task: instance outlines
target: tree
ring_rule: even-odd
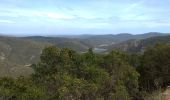
[[[102,64],[103,68],[105,68],[108,72],[110,75],[112,79],[111,83],[109,84],[110,90],[109,90],[110,92],[116,89],[117,83],[117,82],[121,81],[123,85],[127,90],[129,96],[130,95],[131,97],[135,97],[137,92],[138,92],[138,80],[139,74],[134,67],[131,66],[127,60],[128,55],[127,57],[126,53],[121,52],[117,51],[112,51],[112,52],[104,57],[104,62]]]
[[[73,50],[66,48],[60,49],[54,46],[51,46],[44,49],[40,57],[40,61],[36,64],[31,65],[34,69],[34,73],[30,79],[21,78],[15,79],[4,79],[0,80],[0,94],[3,98],[10,97],[18,99],[34,99],[38,100],[41,99],[48,100],[46,99],[53,100],[68,100],[72,99],[77,100],[104,100],[102,99],[109,100],[129,100],[135,97],[135,93],[137,92],[138,84],[138,76],[139,76],[134,67],[129,64],[128,58],[129,56],[125,53],[116,51],[112,51],[109,55],[100,55],[93,53],[92,49],[89,49],[89,52],[82,54],[77,53]]]
[[[0,98],[4,100],[46,100],[49,98],[46,95],[46,93],[43,87],[37,85],[32,82],[32,80],[24,78],[25,77],[20,77],[16,79],[8,78],[9,77],[5,77],[0,79]]]
[[[148,91],[152,91],[160,87],[166,87],[170,82],[170,45],[165,45],[159,44],[155,46],[156,47],[146,49],[143,56],[142,55],[142,60],[141,65],[138,69],[139,73],[141,74],[140,81],[140,85],[141,89],[143,89]]]
[[[60,62],[60,49],[54,46],[49,46],[51,47],[46,47],[42,52],[41,57],[40,55],[41,62],[49,65],[53,65]]]
[[[34,64],[33,67],[35,69],[35,73],[33,76],[34,81],[38,84],[45,86],[47,90],[47,93],[51,99],[79,99],[85,100],[87,99],[92,100],[98,97],[100,88],[104,85],[105,80],[109,78],[109,74],[103,69],[96,65],[97,62],[90,62],[89,64],[90,59],[93,59],[93,61],[97,58],[94,53],[90,52],[85,55],[80,55],[78,54],[74,51],[70,49],[65,48],[63,49],[59,49],[55,47],[48,47],[43,50],[40,61],[38,64]]]

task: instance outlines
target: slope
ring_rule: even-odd
[[[0,76],[9,75],[11,75],[10,73],[14,73],[12,75],[13,75],[18,74],[18,72],[21,72],[21,74],[23,70],[28,71],[28,68],[31,72],[31,68],[30,70],[28,67],[25,67],[28,66],[28,65],[38,61],[39,59],[40,53],[41,55],[41,50],[46,46],[51,45],[47,43],[40,43],[32,41],[25,40],[14,37],[2,37],[1,35],[0,40],[0,72]],[[25,74],[24,72],[23,75]]]
[[[146,49],[145,48],[153,46],[157,44],[169,44],[170,42],[170,35],[166,35],[168,36],[162,36],[152,37],[140,40],[133,40],[135,39],[126,41],[116,44],[112,45],[107,48],[109,52],[110,51],[114,49],[120,50],[132,53],[142,52]]]

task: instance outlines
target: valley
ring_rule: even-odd
[[[70,36],[50,37],[35,36],[25,37],[18,37],[0,36],[0,61],[1,69],[0,76],[13,75],[9,73],[19,73],[16,71],[21,71],[19,75],[23,75],[27,73],[32,73],[31,68],[30,68],[25,66],[27,66],[38,61],[42,50],[44,48],[53,45],[60,48],[70,48],[80,53],[84,53],[88,51],[89,48],[92,48],[95,53],[102,53],[106,54],[111,51],[114,50],[119,50],[132,53],[143,52],[144,48],[148,47],[149,46],[153,46],[158,43],[166,43],[164,44],[170,43],[170,38],[169,34],[153,33],[145,33],[147,34],[134,35],[130,34],[106,35],[90,35],[83,38],[80,36]],[[28,68],[29,68],[28,72],[27,71]],[[2,74],[5,73],[7,74]]]

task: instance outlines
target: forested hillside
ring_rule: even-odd
[[[80,39],[82,41],[88,44],[89,44],[94,47],[100,47],[102,45],[110,45],[119,43],[125,41],[132,39],[141,40],[139,39],[144,39],[157,36],[163,36],[168,35],[168,33],[164,34],[166,33],[151,32],[147,33],[141,34],[138,34],[136,35],[128,33],[114,34],[98,35],[85,35],[73,36],[75,35],[71,36],[64,36],[67,38],[72,38],[70,39],[75,38]]]
[[[65,48],[61,49],[54,46],[46,47],[42,52],[40,56],[40,61],[32,64],[31,68],[33,68],[34,72],[30,77],[19,77],[14,79],[9,77],[5,77],[0,79],[0,97],[4,100],[31,100],[29,99],[38,100],[142,100],[146,98],[149,94],[161,88],[162,90],[169,85],[170,81],[170,56],[170,45],[159,45],[146,49],[143,54],[130,54],[123,52],[113,50],[109,54],[105,55],[101,54],[96,54],[90,49],[85,54],[80,54],[73,50]]]
[[[10,76],[15,77],[21,75],[27,76],[31,74],[33,72],[32,68],[28,67],[29,66],[33,63],[37,62],[44,47],[52,45],[59,47],[60,48],[71,48],[74,50],[75,50],[80,53],[80,52],[87,51],[90,46],[84,43],[79,40],[75,39],[60,38],[42,37],[24,37],[26,38],[20,37],[16,37],[0,36],[0,73],[0,77],[5,76]]]
[[[44,37],[40,36],[24,37],[15,37],[1,36],[0,39],[0,66],[1,64],[0,71],[0,76],[13,76],[13,77],[17,76],[22,75],[26,76],[33,72],[31,68],[27,66],[29,66],[33,63],[37,62],[44,47],[52,45],[56,46],[60,48],[70,48],[74,50],[79,53],[83,53],[88,51],[89,48],[92,48],[94,52],[99,53],[108,53],[113,50],[118,50],[125,51],[131,53],[140,53],[144,51],[147,47],[153,46],[159,43],[166,44],[170,43],[170,36],[168,36],[168,34],[152,33],[147,33],[149,34],[134,35],[128,34],[108,35],[84,36],[84,38],[80,37],[75,38],[75,37],[70,38],[58,37]],[[136,40],[131,40],[125,41],[125,40],[130,38],[136,38],[134,39]],[[152,37],[150,36],[157,36],[159,37]],[[165,35],[167,36],[159,36],[160,35]],[[152,38],[147,38],[145,37],[150,37]],[[146,38],[146,39],[140,39],[142,38]],[[129,38],[126,38],[127,35]],[[125,42],[120,42],[120,41],[124,41]],[[112,42],[115,41],[117,42]]]
[[[146,49],[144,48],[151,47],[152,47],[156,45],[157,44],[169,44],[170,42],[170,35],[166,35],[168,36],[160,36],[152,37],[144,39],[138,40],[135,39],[122,42],[117,44],[111,45],[109,47],[105,47],[109,50],[107,51],[110,51],[114,49],[123,51],[131,53],[140,53],[144,51]]]
[[[170,16],[170,0],[0,0],[0,100],[170,100]]]

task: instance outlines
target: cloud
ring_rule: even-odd
[[[49,21],[64,20],[70,20],[75,18],[75,16],[70,15],[57,12],[47,11],[32,10],[24,9],[8,9],[1,11],[0,9],[0,18],[7,19],[12,20],[10,19],[14,20],[19,23],[32,23],[32,21],[35,22],[36,20],[37,24],[39,23],[42,23],[43,20],[44,22],[47,21],[47,22]]]
[[[66,15],[58,13],[51,13],[47,12],[49,13],[44,13],[43,15],[49,18],[56,19],[74,19],[74,16]]]
[[[162,1],[161,6],[160,5],[159,1],[150,0],[152,1],[140,0],[117,0],[119,1],[113,0],[86,0],[82,1],[74,0],[47,0],[49,1],[43,0],[2,0],[0,4],[0,22],[2,26],[6,23],[9,23],[6,25],[12,24],[14,27],[18,25],[18,27],[29,27],[30,25],[30,30],[36,28],[34,27],[39,27],[39,30],[42,26],[48,30],[54,30],[58,28],[69,29],[73,28],[84,29],[92,29],[101,30],[99,29],[108,30],[120,30],[129,29],[150,28],[165,27],[170,25],[168,21],[164,21],[169,19],[170,20],[169,15],[170,17],[169,10],[169,6],[165,7],[162,7],[166,3],[164,2],[168,0]],[[11,23],[16,23],[14,24]]]
[[[146,0],[140,0],[134,3],[126,4],[129,6],[123,10],[128,12],[136,9],[136,8],[143,7],[143,5],[145,1]]]
[[[0,20],[0,23],[6,23],[11,24],[16,23],[14,21],[10,20]]]

